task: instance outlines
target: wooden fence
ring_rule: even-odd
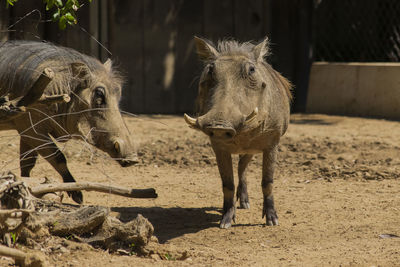
[[[0,39],[29,39],[38,40],[43,39],[74,48],[82,52],[105,60],[110,56],[126,78],[121,106],[124,110],[135,113],[179,113],[192,111],[197,90],[197,78],[200,74],[201,64],[197,59],[194,49],[193,35],[202,36],[214,41],[222,38],[231,37],[241,41],[260,40],[268,35],[273,43],[271,60],[274,66],[292,81],[296,85],[294,110],[304,111],[310,61],[312,0],[253,0],[249,1],[237,0],[204,0],[200,1],[182,0],[95,0],[78,11],[78,25],[61,32],[55,23],[48,22],[49,16],[45,11],[41,0],[18,1],[13,8],[5,9],[4,1],[0,1]]]

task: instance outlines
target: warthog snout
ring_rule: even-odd
[[[139,163],[139,161],[137,155],[132,156],[130,159],[117,159],[117,162],[123,167],[128,167],[133,165]]]
[[[251,113],[245,117],[242,117],[242,120],[237,124],[236,129],[231,122],[226,121],[222,120],[218,120],[209,122],[211,116],[207,114],[196,119],[191,117],[184,113],[184,118],[187,124],[192,128],[197,129],[202,131],[210,137],[213,138],[226,139],[230,139],[234,137],[241,128],[248,126],[255,120],[258,114],[258,107],[255,107]]]
[[[139,160],[136,152],[131,151],[127,151],[127,146],[124,141],[123,139],[117,139],[113,140],[113,144],[115,152],[115,159],[122,167],[126,167],[139,163]]]
[[[233,127],[227,126],[223,124],[215,123],[215,124],[204,127],[204,132],[209,136],[212,138],[226,139],[230,139],[232,138],[236,135],[236,131]]]

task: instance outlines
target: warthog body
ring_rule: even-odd
[[[263,211],[267,225],[278,225],[278,219],[274,205],[272,190],[273,177],[278,145],[281,136],[285,133],[289,122],[291,94],[291,84],[264,60],[268,53],[268,43],[267,39],[256,45],[249,43],[239,43],[235,41],[221,41],[216,48],[209,42],[199,38],[195,38],[196,48],[200,59],[206,63],[200,79],[197,105],[199,116],[196,120],[185,114],[185,120],[191,127],[202,131],[210,137],[211,144],[216,156],[217,163],[222,181],[224,198],[223,215],[220,227],[227,228],[231,226],[231,222],[235,219],[234,179],[231,154],[239,154],[238,174],[239,180],[236,196],[240,201],[240,208],[249,208],[249,203],[245,173],[254,153],[263,153],[262,190],[264,196]]]
[[[136,160],[135,149],[129,138],[129,132],[123,121],[118,105],[121,95],[121,80],[119,76],[113,69],[110,60],[103,64],[96,59],[79,53],[74,50],[43,42],[12,41],[0,44],[0,96],[6,96],[11,101],[25,97],[44,69],[51,69],[54,76],[44,89],[43,95],[48,97],[66,95],[71,100],[67,102],[36,102],[26,108],[26,112],[9,120],[0,120],[0,130],[11,129],[17,130],[20,135],[20,167],[22,176],[29,176],[39,154],[43,156],[57,171],[62,177],[64,182],[71,182],[75,181],[67,167],[66,158],[53,141],[63,142],[73,138],[81,139],[106,152],[123,166],[132,165]],[[77,203],[82,202],[82,192],[68,192]]]

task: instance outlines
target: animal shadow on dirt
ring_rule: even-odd
[[[153,224],[155,230],[154,234],[158,239],[160,243],[164,243],[171,239],[190,233],[195,233],[208,228],[215,227],[219,227],[219,222],[221,218],[221,214],[222,210],[215,207],[193,208],[185,208],[175,207],[171,208],[153,207],[113,207],[111,210],[120,214],[119,219],[124,222],[130,221],[136,217],[138,213],[142,214],[145,217]]]
[[[338,123],[335,121],[330,121],[323,119],[291,119],[290,122],[292,124],[302,124],[319,125],[333,125]]]

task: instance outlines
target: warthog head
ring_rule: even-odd
[[[275,79],[279,79],[269,64],[264,59],[268,53],[268,38],[256,45],[249,43],[240,44],[234,41],[226,41],[220,42],[217,48],[208,41],[195,37],[196,48],[200,59],[205,62],[205,66],[200,78],[199,85],[199,91],[197,101],[197,106],[200,116],[196,119],[185,114],[185,120],[192,127],[202,131],[215,141],[228,141],[233,139],[242,131],[257,127],[260,123],[268,114],[275,103],[271,103],[273,98],[274,90],[279,91],[273,86],[278,82],[284,82],[289,83],[286,80],[271,82]]]
[[[71,132],[75,132],[89,143],[106,152],[122,166],[129,166],[138,162],[136,151],[136,145],[131,141],[129,131],[121,115],[119,108],[119,101],[121,97],[121,79],[118,75],[112,68],[112,64],[109,59],[104,65],[93,70],[89,69],[88,66],[82,63],[74,63],[71,68],[74,81],[78,81],[80,89],[75,91],[71,101],[69,113],[72,115],[67,117],[67,127]]]

